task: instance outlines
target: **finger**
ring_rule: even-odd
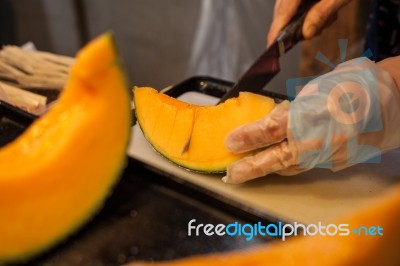
[[[311,170],[310,168],[303,168],[297,165],[293,165],[287,168],[276,172],[278,174],[282,176],[291,176],[295,175]]]
[[[272,146],[261,152],[253,156],[249,156],[242,159],[228,166],[227,172],[226,176],[222,180],[223,182],[233,184],[239,184],[256,178],[261,177],[274,172],[278,172],[287,169],[295,164],[295,153],[290,149],[287,140]]]
[[[337,15],[336,13],[334,14],[329,17],[328,18],[325,22],[323,26],[317,29],[317,31],[310,37],[305,38],[305,39],[309,39],[315,36],[317,36],[322,33],[322,32],[324,28],[328,28],[331,25],[337,20]]]
[[[377,65],[383,69],[387,72],[388,72],[395,82],[396,85],[399,90],[400,88],[400,71],[398,71],[400,68],[400,56],[398,56],[394,57],[388,58],[377,63]]]
[[[267,38],[267,45],[269,45],[275,40],[279,33],[285,25],[287,25],[291,18],[293,17],[297,10],[301,2],[301,0],[277,0],[275,4],[274,10],[273,19]]]
[[[303,35],[305,39],[310,39],[316,35],[326,26],[332,21],[332,18],[335,18],[337,11],[344,6],[348,4],[352,0],[324,0],[318,2],[308,13],[305,19],[302,31],[303,31]]]
[[[281,141],[286,138],[288,115],[288,111],[289,105],[288,101],[285,101],[275,107],[271,113],[265,118],[238,128],[230,133],[225,140],[225,145],[228,150],[235,153],[245,152],[267,146]]]
[[[327,28],[331,26],[337,19],[338,17],[337,13],[335,13],[330,16],[328,18],[323,27],[323,28]]]

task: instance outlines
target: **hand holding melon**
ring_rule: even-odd
[[[198,106],[189,104],[170,97],[151,88],[134,88],[134,100],[137,120],[146,138],[154,148],[158,152],[171,161],[184,168],[195,171],[210,173],[224,172],[229,164],[249,154],[250,153],[235,154],[228,151],[224,144],[224,140],[230,131],[241,125],[261,119],[273,109],[275,105],[273,99],[263,96],[247,92],[241,93],[239,97],[230,99],[222,104],[214,106]]]

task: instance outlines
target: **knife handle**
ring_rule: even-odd
[[[296,44],[300,41],[304,39],[302,32],[302,27],[306,16],[308,12],[319,0],[307,0],[303,1],[294,17],[290,21],[284,28],[280,33],[277,38],[277,42],[283,42],[284,46],[284,51],[280,51],[281,55],[282,54],[289,50]]]

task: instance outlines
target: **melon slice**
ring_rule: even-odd
[[[400,185],[396,185],[363,208],[356,212],[343,217],[324,226],[325,228],[320,231],[324,234],[301,236],[302,232],[298,236],[293,236],[287,241],[282,241],[278,239],[268,244],[260,245],[256,248],[204,255],[199,255],[173,261],[130,264],[124,266],[205,266],[263,266],[267,265],[278,266],[296,266],[300,265],[313,266],[374,266],[378,265],[391,266],[396,266],[400,265],[399,241],[400,237]],[[334,231],[333,226],[348,228],[348,232],[340,230]],[[311,232],[317,232],[312,228]]]
[[[71,70],[70,78],[56,105],[42,117],[34,122],[20,137],[0,150],[0,264],[8,262],[25,260],[49,248],[76,230],[97,212],[116,181],[126,161],[126,151],[129,139],[131,122],[130,93],[110,34],[105,34],[93,41],[78,54],[76,63]]]
[[[137,119],[146,139],[150,142],[154,149],[171,161],[184,168],[195,171],[212,173],[226,171],[227,165],[249,154],[233,154],[224,147],[224,140],[228,133],[239,126],[265,117],[275,106],[273,99],[253,93],[242,92],[238,98],[230,99],[223,103],[215,106],[201,106],[193,105],[183,102],[159,92],[152,88],[145,87],[141,88],[134,88],[134,99]]]

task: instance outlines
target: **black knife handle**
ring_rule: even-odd
[[[297,11],[295,15],[284,28],[280,33],[278,37],[277,36],[277,41],[280,41],[284,43],[285,51],[284,52],[290,50],[293,46],[305,38],[302,33],[302,27],[305,19],[308,12],[319,0],[304,0]]]

